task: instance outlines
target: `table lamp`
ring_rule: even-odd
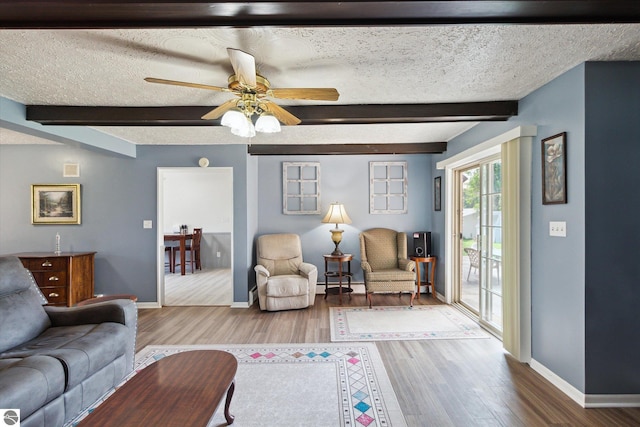
[[[342,239],[342,234],[344,230],[338,228],[338,224],[349,224],[352,222],[347,214],[343,205],[337,202],[331,204],[327,213],[321,223],[335,223],[336,225],[335,229],[330,230],[332,236],[331,237],[335,245],[335,249],[331,255],[338,256],[342,256],[343,252],[339,250],[339,245]]]

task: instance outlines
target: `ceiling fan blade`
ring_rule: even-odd
[[[334,88],[285,88],[283,89],[271,89],[267,92],[267,96],[283,99],[296,99],[317,100],[336,101],[339,97],[338,91]]]
[[[239,82],[244,85],[252,88],[256,87],[256,70],[255,59],[252,55],[240,50],[232,48],[226,48],[235,74]]]
[[[205,89],[209,90],[218,91],[230,92],[231,91],[227,88],[202,84],[186,82],[170,80],[148,77],[143,80],[152,83],[166,84],[169,85],[184,86],[194,88]]]
[[[236,106],[239,99],[232,99],[227,101],[211,111],[201,117],[202,119],[207,120],[212,120],[216,119],[221,116],[227,111]]]
[[[272,114],[281,122],[286,125],[296,125],[302,122],[301,120],[283,108],[273,102],[265,101],[264,104],[261,104],[264,108],[266,110]]]

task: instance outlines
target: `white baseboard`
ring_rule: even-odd
[[[247,302],[233,302],[230,307],[231,308],[243,308],[245,309],[250,308],[251,304],[250,304]]]
[[[137,305],[139,309],[154,309],[161,308],[161,305],[157,301],[155,302],[138,302]]]
[[[530,363],[531,368],[541,375],[574,401],[584,408],[602,408],[625,407],[640,407],[640,395],[634,394],[624,394],[620,395],[610,394],[601,395],[589,394],[584,394],[553,372],[537,361],[532,359]]]

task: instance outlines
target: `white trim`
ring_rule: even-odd
[[[231,178],[231,188],[233,188],[233,167],[213,167],[209,168],[195,167],[157,167],[157,208],[156,226],[157,264],[156,274],[157,282],[157,299],[160,307],[164,305],[165,290],[164,259],[165,259],[164,234],[163,226],[164,222],[164,214],[163,210],[164,202],[164,182],[167,175],[186,171],[191,173],[206,174],[216,174],[225,171],[229,173]],[[233,255],[234,251],[233,246],[233,221],[229,227],[231,231],[231,274],[233,277],[234,266]],[[233,281],[231,285],[233,292]],[[234,220],[232,215],[231,221]]]
[[[138,309],[153,309],[162,308],[161,304],[160,303],[156,301],[157,302],[138,302],[137,305]]]
[[[577,403],[584,408],[603,408],[626,407],[640,407],[640,395],[636,394],[612,394],[610,395],[584,394],[533,358],[530,363],[530,367],[551,383],[561,391]]]
[[[462,165],[499,152],[499,146],[503,143],[522,137],[532,137],[537,135],[537,126],[520,126],[472,147],[462,152],[436,163],[436,168],[441,170],[447,168],[455,168]],[[488,151],[493,148],[496,151]]]
[[[640,407],[640,395],[636,394],[614,395],[591,395],[587,394],[585,397],[585,408],[601,408],[624,407]]]
[[[242,308],[246,309],[251,307],[251,303],[250,305],[249,302],[233,302],[230,307],[231,308]]]
[[[444,169],[445,183],[445,223],[444,246],[445,260],[455,260],[455,246],[454,241],[457,237],[455,233],[455,221],[454,174],[455,170],[465,165],[496,154],[501,152],[502,144],[517,139],[528,142],[537,134],[537,126],[520,126],[441,161],[436,164],[437,169]],[[525,278],[520,289],[521,304],[519,310],[524,310],[520,319],[520,352],[515,356],[524,363],[530,359],[531,320],[530,311],[530,278]],[[453,262],[446,262],[444,266],[445,270],[445,292],[444,299],[447,304],[452,304],[453,287],[455,275]],[[520,259],[521,265],[521,282],[523,275],[530,274],[530,249],[522,251]],[[530,219],[526,220],[527,214],[530,218],[530,211],[522,212],[520,217],[521,225],[521,245],[526,244],[528,239],[522,240],[522,236],[530,232]],[[523,177],[520,188],[520,196],[525,199],[530,198],[530,177]],[[527,200],[519,209],[529,209],[530,204]],[[530,168],[525,166],[520,173],[530,173]],[[525,160],[521,159],[521,166]],[[530,153],[528,158],[530,162]]]
[[[585,395],[573,386],[546,367],[532,358],[530,362],[530,367],[544,378],[577,403],[583,407],[585,407]]]

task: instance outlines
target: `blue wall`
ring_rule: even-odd
[[[375,227],[385,227],[410,233],[429,229],[433,212],[432,201],[432,181],[430,167],[430,155],[355,156],[347,155],[325,156],[301,156],[297,157],[267,156],[259,157],[259,188],[258,205],[259,217],[258,226],[259,234],[275,233],[288,231],[301,235],[304,259],[318,266],[319,270],[319,280],[323,280],[324,264],[323,254],[331,253],[334,249],[330,231],[336,225],[320,223],[331,202],[342,202],[353,224],[340,226],[344,231],[340,249],[345,253],[353,253],[352,269],[355,281],[363,281],[360,259],[358,234],[363,230]],[[322,215],[284,215],[282,207],[282,161],[291,161],[320,162]],[[408,176],[408,214],[369,214],[369,161],[406,161]],[[412,250],[412,239],[409,235],[409,250]]]
[[[637,252],[637,245],[640,238],[640,193],[637,189],[637,172],[640,161],[640,63],[588,63],[586,69],[586,253],[586,336],[586,389],[588,393],[611,394],[640,392],[640,371],[637,366],[640,350],[640,323],[638,315],[640,308],[640,264]]]
[[[640,269],[633,248],[640,234],[636,211],[640,208],[640,194],[634,191],[635,171],[640,160],[640,65],[636,63],[587,63],[576,67],[519,101],[519,116],[506,122],[481,124],[450,142],[446,154],[433,156],[433,167],[439,161],[521,125],[536,125],[538,130],[532,146],[531,241],[532,357],[581,392],[588,394],[640,393],[640,372],[637,368],[640,338],[637,315],[640,304],[640,289],[637,285]],[[567,131],[568,181],[568,204],[542,206],[541,171],[541,139]],[[567,221],[567,238],[549,237],[549,221]],[[432,229],[444,233],[444,215],[434,215]]]
[[[194,167],[201,156],[209,157],[211,167],[222,166],[233,167],[234,211],[233,248],[234,252],[234,301],[247,302],[250,285],[247,261],[251,256],[250,248],[253,236],[248,227],[252,213],[246,208],[251,189],[256,187],[247,183],[251,162],[243,145],[186,146],[137,146],[137,159],[113,156],[66,145],[0,145],[0,254],[30,251],[53,251],[56,231],[60,233],[63,251],[97,251],[95,272],[96,292],[105,294],[124,293],[135,293],[141,302],[157,301],[156,269],[157,167]],[[31,225],[30,220],[30,185],[35,183],[80,183],[82,196],[82,225]],[[80,163],[81,178],[62,178],[62,165],[66,162]],[[153,220],[154,229],[142,229],[142,222],[145,218]]]
[[[536,125],[538,130],[532,145],[531,233],[532,345],[532,357],[579,390],[585,392],[585,366],[584,325],[585,319],[584,296],[585,261],[584,256],[584,65],[580,65],[542,87],[520,101],[518,116],[506,122],[483,123],[450,142],[447,153],[433,157],[434,163],[483,142],[521,125]],[[568,203],[563,205],[542,205],[541,174],[541,139],[567,131],[568,161]],[[548,222],[553,221],[567,221],[567,238],[549,237]],[[444,231],[444,216],[438,216],[433,228]]]

